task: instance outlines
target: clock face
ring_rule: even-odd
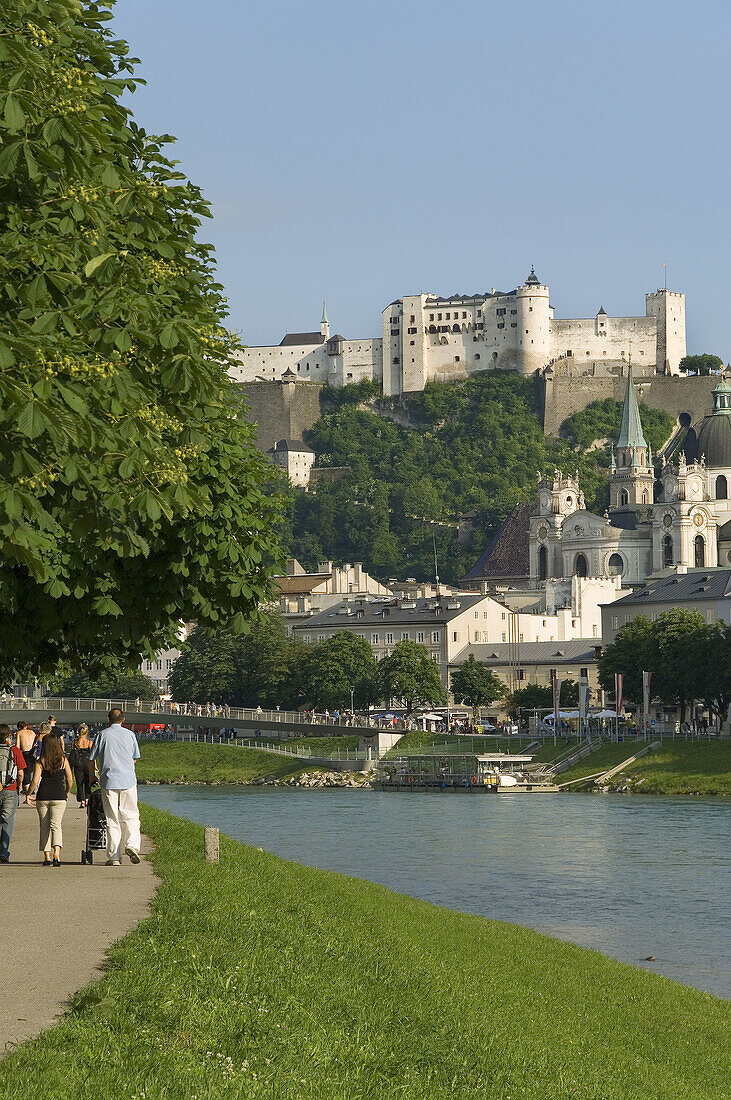
[[[548,530],[546,526],[541,526],[538,531],[538,534],[541,539],[545,539],[548,533]]]
[[[668,512],[663,517],[663,525],[667,528],[672,526],[673,520],[673,514]]]
[[[694,523],[696,527],[700,527],[704,526],[705,518],[703,514],[699,512],[694,515]]]
[[[676,490],[677,486],[677,480],[674,476],[670,476],[665,479],[664,486],[666,492],[670,494],[674,494]]]

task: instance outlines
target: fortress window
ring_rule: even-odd
[[[474,355],[475,360],[480,360],[480,354],[478,353]]]
[[[460,360],[460,356],[455,356],[455,362],[459,362]]]
[[[410,322],[413,323],[414,323],[415,319],[415,315],[410,315]]]
[[[451,315],[448,311],[445,315],[445,319],[448,320],[452,319],[451,318]]]
[[[483,330],[484,328],[484,323],[480,322],[475,324],[475,328],[478,330]]]
[[[477,311],[477,316],[480,317],[482,316],[482,311],[483,310],[479,309]]]
[[[415,345],[415,341],[413,340],[410,341],[410,346],[414,346]]]
[[[439,313],[437,315],[437,320],[441,321],[442,319],[442,315],[443,314]]]
[[[505,325],[503,322],[497,324],[498,329],[504,329]]]
[[[516,315],[517,313],[517,309],[511,309],[511,315]]]
[[[462,318],[465,319],[467,318],[467,313],[468,312],[464,311],[462,313]]]
[[[429,315],[429,320],[432,321],[434,320],[434,315],[435,314],[431,313]]]
[[[496,316],[503,316],[506,314],[506,310],[503,308],[498,308],[496,311]]]
[[[394,356],[392,361],[394,364],[398,364],[399,362],[400,361],[398,356]]]
[[[517,323],[513,322],[512,324],[511,322],[511,328],[517,328]]]
[[[570,349],[566,351],[566,357],[572,357],[572,350]]]

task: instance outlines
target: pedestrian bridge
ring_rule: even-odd
[[[355,733],[365,736],[375,736],[379,727],[377,721],[354,716],[337,720],[330,715],[276,710],[250,709],[206,704],[135,701],[54,697],[43,697],[38,699],[16,698],[0,699],[0,722],[15,726],[21,719],[36,725],[54,714],[60,726],[82,723],[98,725],[107,723],[107,712],[114,707],[122,709],[127,725],[165,725],[173,728],[176,734],[180,731],[196,732],[205,729],[210,731],[235,730],[237,736],[258,735],[280,738],[296,735],[339,736]]]

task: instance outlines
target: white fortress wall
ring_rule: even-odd
[[[652,317],[610,317],[600,314],[594,319],[555,319],[550,322],[550,352],[548,361],[567,358],[573,358],[579,361],[576,365],[580,367],[580,360],[587,358],[617,360],[628,358],[630,352],[639,369],[648,364],[654,368],[656,362],[657,342],[657,325]]]

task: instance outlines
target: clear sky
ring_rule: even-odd
[[[730,166],[728,70],[731,12],[729,0],[515,0],[439,3],[434,0],[277,0],[271,4],[238,0],[118,0],[113,28],[142,61],[137,73],[149,82],[131,98],[136,119],[149,130],[177,135],[176,158],[213,204],[214,218],[204,233],[216,246],[220,277],[230,300],[230,322],[249,344],[278,343],[286,331],[317,330],[325,297],[332,329],[350,338],[379,335],[381,308],[403,294],[511,289],[523,281],[533,263],[560,317],[593,316],[602,303],[609,314],[644,314],[644,293],[663,285],[663,260],[668,262],[668,288],[687,292],[688,352],[710,351],[731,359],[728,198]]]

